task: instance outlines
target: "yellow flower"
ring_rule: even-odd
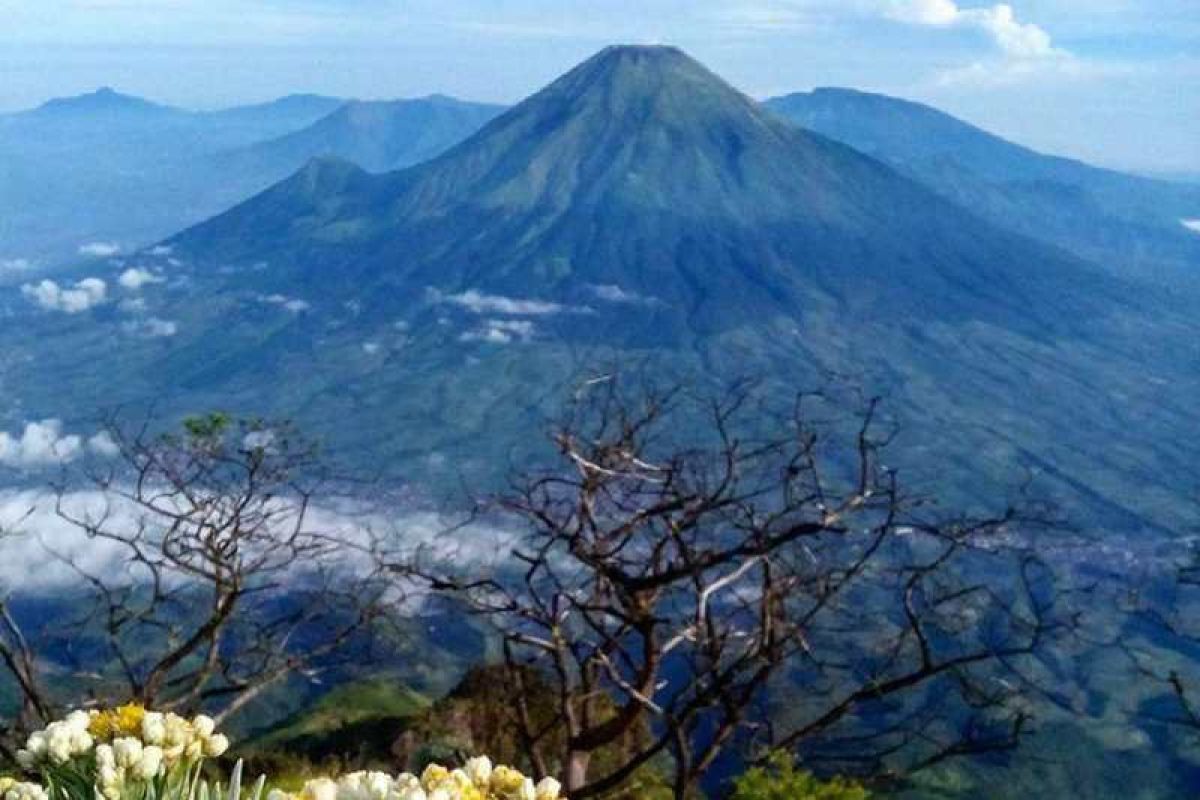
[[[93,714],[88,725],[88,732],[97,739],[107,741],[120,737],[140,736],[143,719],[146,713],[145,708],[138,704],[130,703],[117,708]]]

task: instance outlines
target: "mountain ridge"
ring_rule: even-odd
[[[828,87],[766,100],[764,106],[799,125],[845,143],[882,160],[954,202],[971,209],[994,224],[1068,250],[1118,274],[1174,288],[1182,283],[1200,292],[1200,237],[1189,233],[1182,221],[1200,216],[1200,187],[1125,174],[1061,156],[1046,155],[1009,141],[924,104],[874,93]]]

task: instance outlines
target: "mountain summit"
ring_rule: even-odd
[[[387,285],[370,297],[387,314],[419,303],[430,286],[441,292],[486,291],[581,305],[590,286],[614,286],[631,296],[656,298],[658,333],[675,338],[686,329],[716,330],[754,320],[838,306],[850,314],[897,318],[918,314],[950,319],[974,318],[1023,328],[1060,326],[1062,303],[1089,308],[1099,290],[1082,263],[986,224],[869,157],[780,120],[676,48],[614,47],[601,51],[434,161],[386,176],[347,175],[343,164],[320,162],[247,203],[171,242],[200,260],[270,261],[282,271],[336,284],[354,275],[353,286]],[[1036,297],[1054,297],[1055,310],[1038,304]]]
[[[110,115],[163,115],[181,113],[176,109],[155,103],[142,98],[122,93],[106,86],[89,93],[76,96],[52,99],[41,105],[29,113],[41,116]]]

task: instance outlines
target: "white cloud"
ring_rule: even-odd
[[[987,34],[998,48],[1008,57],[1019,59],[1040,58],[1053,56],[1063,53],[1053,46],[1050,35],[1038,25],[1018,20],[1012,7],[1005,3],[979,8],[963,8],[952,0],[888,0],[884,12],[893,19],[914,24],[941,27],[963,27],[977,29]]]
[[[129,563],[129,550],[108,540],[91,538],[56,512],[57,497],[47,491],[0,489],[0,528],[15,534],[0,538],[0,584],[28,595],[77,587],[80,575],[53,553],[69,557],[87,574],[137,576]],[[309,509],[304,529],[325,532],[335,539],[365,542],[369,535],[384,535],[399,552],[421,552],[428,559],[453,560],[460,563],[494,566],[502,562],[518,539],[514,529],[500,523],[457,526],[457,520],[429,511],[398,508],[381,509],[350,499],[333,499]],[[152,526],[156,520],[123,499],[94,490],[70,492],[62,497],[62,506],[74,519],[105,518],[111,530],[133,530],[144,522]],[[295,517],[281,517],[282,525],[293,524]],[[455,536],[444,535],[454,525]]]
[[[19,436],[0,430],[0,464],[9,467],[24,469],[64,464],[74,460],[87,452],[102,456],[115,455],[116,444],[104,431],[85,440],[80,435],[64,433],[62,420],[51,418],[39,421],[26,422]]]
[[[1196,233],[1200,234],[1200,219],[1184,219],[1180,221],[1183,226],[1184,227]]]
[[[24,284],[21,289],[23,295],[43,309],[64,312],[69,314],[80,313],[105,302],[107,295],[107,284],[102,279],[90,277],[77,282],[73,287],[65,287],[52,280],[47,279],[35,284]]]
[[[88,449],[97,455],[104,457],[114,457],[120,453],[120,448],[110,434],[106,431],[101,431],[89,438],[87,442]]]
[[[170,256],[173,252],[173,247],[165,245],[159,245],[149,249],[149,254],[153,256]]]
[[[273,294],[269,295],[259,295],[257,299],[261,303],[273,305],[277,305],[293,313],[300,313],[310,310],[311,306],[307,301],[301,299],[291,298],[281,294]]]
[[[610,284],[602,285],[588,285],[588,290],[599,299],[610,303],[647,306],[656,305],[661,302],[656,298],[643,295],[623,289],[619,286]]]
[[[114,256],[121,252],[121,245],[111,242],[102,242],[98,241],[81,245],[78,249],[79,254],[83,256],[97,258],[105,258]]]
[[[1020,20],[1011,5],[1003,3],[977,7],[963,7],[953,0],[880,0],[884,15],[894,20],[914,25],[951,29],[975,30],[985,35],[997,51],[998,56],[940,72],[934,83],[940,86],[970,85],[975,86],[991,86],[1011,84],[1052,74],[1076,77],[1093,74],[1098,66],[1083,61],[1068,51],[1054,45],[1051,35],[1037,24]]]
[[[473,289],[457,294],[445,294],[434,288],[430,288],[426,291],[431,302],[449,304],[458,306],[476,314],[492,313],[496,314],[537,316],[567,313],[591,313],[591,309],[584,307],[570,306],[547,301],[491,295]]]
[[[369,355],[375,355],[380,351],[381,345],[376,342],[364,342],[362,345],[362,350]]]
[[[10,259],[0,259],[0,272],[23,272],[32,269],[34,265],[30,260],[23,258],[14,258]]]
[[[122,272],[118,279],[118,283],[124,288],[133,291],[139,290],[147,284],[160,283],[165,281],[165,279],[143,268],[129,268]]]
[[[460,341],[469,342],[473,341],[500,344],[507,344],[514,341],[527,342],[532,339],[536,331],[534,323],[526,320],[503,320],[489,319],[476,329],[460,334]]]
[[[143,320],[135,320],[124,323],[123,327],[125,331],[131,334],[143,336],[149,338],[161,338],[175,336],[178,332],[178,326],[176,322],[155,317],[151,317]]]

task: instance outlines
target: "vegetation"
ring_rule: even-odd
[[[526,533],[512,548],[511,562],[486,575],[441,551],[391,560],[391,571],[420,581],[489,622],[502,642],[508,694],[520,746],[538,772],[560,772],[571,797],[588,798],[620,792],[642,766],[665,759],[674,797],[695,793],[727,747],[752,743],[795,751],[829,769],[895,777],[962,755],[1012,748],[1030,721],[1017,667],[1071,628],[1051,573],[1014,534],[1043,522],[1010,509],[992,518],[931,515],[924,500],[907,494],[879,456],[890,437],[871,402],[845,447],[829,449],[818,424],[820,397],[800,397],[790,417],[774,420],[750,393],[737,392],[696,415],[682,392],[627,395],[615,380],[591,386],[555,433],[561,466],[520,478],[492,508],[513,517]],[[779,692],[796,699],[790,717],[771,714],[763,707]],[[597,753],[617,746],[626,756],[614,765],[601,763]]]
[[[787,753],[776,753],[771,757],[767,766],[753,768],[735,781],[735,787],[731,800],[869,800],[870,794],[859,785],[839,779],[820,781],[809,773],[796,769],[794,759]]]
[[[89,546],[105,549],[112,557],[98,563],[85,552],[44,543],[50,558],[78,576],[78,593],[68,607],[28,632],[7,605],[1,604],[0,661],[18,695],[18,710],[7,730],[14,737],[51,721],[61,707],[87,700],[114,703],[133,701],[187,714],[206,709],[222,721],[297,673],[311,673],[363,657],[363,645],[386,616],[387,591],[367,563],[350,564],[351,544],[313,521],[310,504],[326,484],[313,446],[287,425],[238,420],[216,413],[184,420],[182,433],[156,436],[111,425],[108,431],[119,455],[115,461],[95,464],[76,476],[96,491],[81,502],[68,483],[58,486],[56,509]],[[58,675],[63,663],[74,667],[68,681]]]

